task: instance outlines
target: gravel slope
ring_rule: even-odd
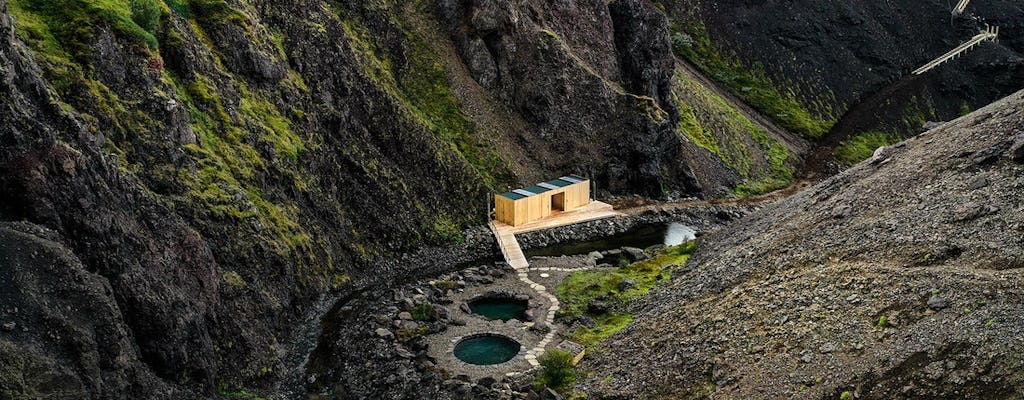
[[[854,398],[1013,398],[1021,396],[1024,380],[1021,373],[1024,323],[1018,308],[1024,299],[1024,208],[1024,168],[1020,156],[1024,133],[1024,92],[1020,92],[939,128],[877,153],[876,157],[788,199],[767,207],[729,228],[704,238],[699,251],[669,285],[639,304],[635,322],[591,353],[583,365],[591,372],[582,386],[592,393],[615,398],[751,398],[838,399],[847,391]]]

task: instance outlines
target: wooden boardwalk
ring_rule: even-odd
[[[528,264],[524,254],[517,240],[513,231],[506,229],[502,229],[497,221],[492,221],[489,226],[496,237],[503,256],[506,262],[516,270],[528,268]]]
[[[986,40],[990,40],[994,42],[998,41],[999,27],[988,27],[980,33],[961,45],[912,72],[915,75],[920,75],[949,61],[963,54],[970,50],[975,46]]]
[[[953,16],[954,15],[960,15],[964,13],[970,2],[970,0],[960,0],[957,5],[956,5],[952,11]]]

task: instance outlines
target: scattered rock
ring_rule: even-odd
[[[937,295],[933,295],[928,299],[927,304],[928,308],[932,310],[939,311],[950,307],[951,303],[949,299]]]
[[[634,262],[645,260],[649,258],[649,257],[645,251],[641,249],[633,247],[623,247],[622,251]]]
[[[841,219],[846,218],[852,215],[853,209],[850,205],[841,205],[832,209],[831,213],[831,217],[835,219]]]
[[[405,311],[398,313],[398,318],[402,320],[412,320],[413,318],[412,314],[409,312]]]
[[[977,190],[985,187],[990,184],[989,180],[983,176],[979,176],[970,182],[967,186],[968,190]]]
[[[809,363],[813,361],[814,357],[810,352],[804,354],[803,355],[800,359],[801,362],[805,363]]]
[[[393,339],[394,337],[393,333],[389,330],[384,328],[379,328],[375,330],[376,337],[377,336],[386,339]]]
[[[16,327],[16,323],[12,322],[8,322],[1,325],[0,324],[0,328],[2,328],[2,330],[10,332],[10,331],[14,331]]]
[[[605,303],[601,301],[595,299],[591,299],[587,305],[587,309],[588,313],[596,315],[607,313],[609,310],[609,306]]]
[[[1024,134],[1021,134],[1016,137],[1010,149],[1010,156],[1012,160],[1018,163],[1024,163]]]
[[[978,165],[983,165],[995,162],[1010,146],[1010,142],[1001,142],[973,154],[973,162]]]

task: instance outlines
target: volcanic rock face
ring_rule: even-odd
[[[583,365],[594,372],[585,386],[594,393],[623,398],[707,396],[741,398],[839,398],[843,392],[869,399],[941,397],[964,398],[1014,398],[1024,385],[1020,372],[1022,345],[1019,335],[1024,323],[1017,310],[1023,299],[1021,270],[1024,266],[1024,213],[1020,200],[1024,192],[1024,168],[1009,150],[1024,122],[1024,91],[892,148],[886,160],[876,163],[867,162],[755,214],[729,228],[702,238],[702,245],[673,283],[647,298],[632,326],[608,339]],[[634,367],[641,359],[646,368]]]
[[[519,134],[527,152],[536,154],[546,168],[560,170],[583,167],[585,172],[594,171],[600,186],[613,192],[643,191],[657,197],[662,182],[673,182],[687,192],[700,192],[701,188],[686,166],[672,163],[679,151],[680,139],[675,133],[676,109],[670,95],[670,82],[675,66],[668,40],[667,20],[651,4],[637,0],[570,2],[526,1],[522,2],[480,1],[462,2],[443,0],[438,3],[439,13],[476,82],[494,91],[504,104],[522,116],[529,129]],[[609,160],[607,169],[594,169],[595,161]]]

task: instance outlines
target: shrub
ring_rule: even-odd
[[[573,366],[573,355],[567,352],[556,349],[550,349],[538,359],[541,369],[540,375],[534,383],[536,389],[550,388],[560,392],[566,392],[574,386],[577,380],[576,372]]]
[[[871,157],[877,148],[890,145],[899,141],[898,135],[888,132],[871,131],[859,134],[846,141],[836,149],[836,158],[842,165],[851,166],[867,159]]]
[[[159,21],[161,13],[160,9],[154,0],[131,0],[130,6],[131,10],[131,19],[140,27],[151,34],[155,34],[159,25]]]
[[[436,312],[434,306],[428,303],[424,303],[415,307],[411,312],[413,319],[420,321],[431,321],[435,319]]]

